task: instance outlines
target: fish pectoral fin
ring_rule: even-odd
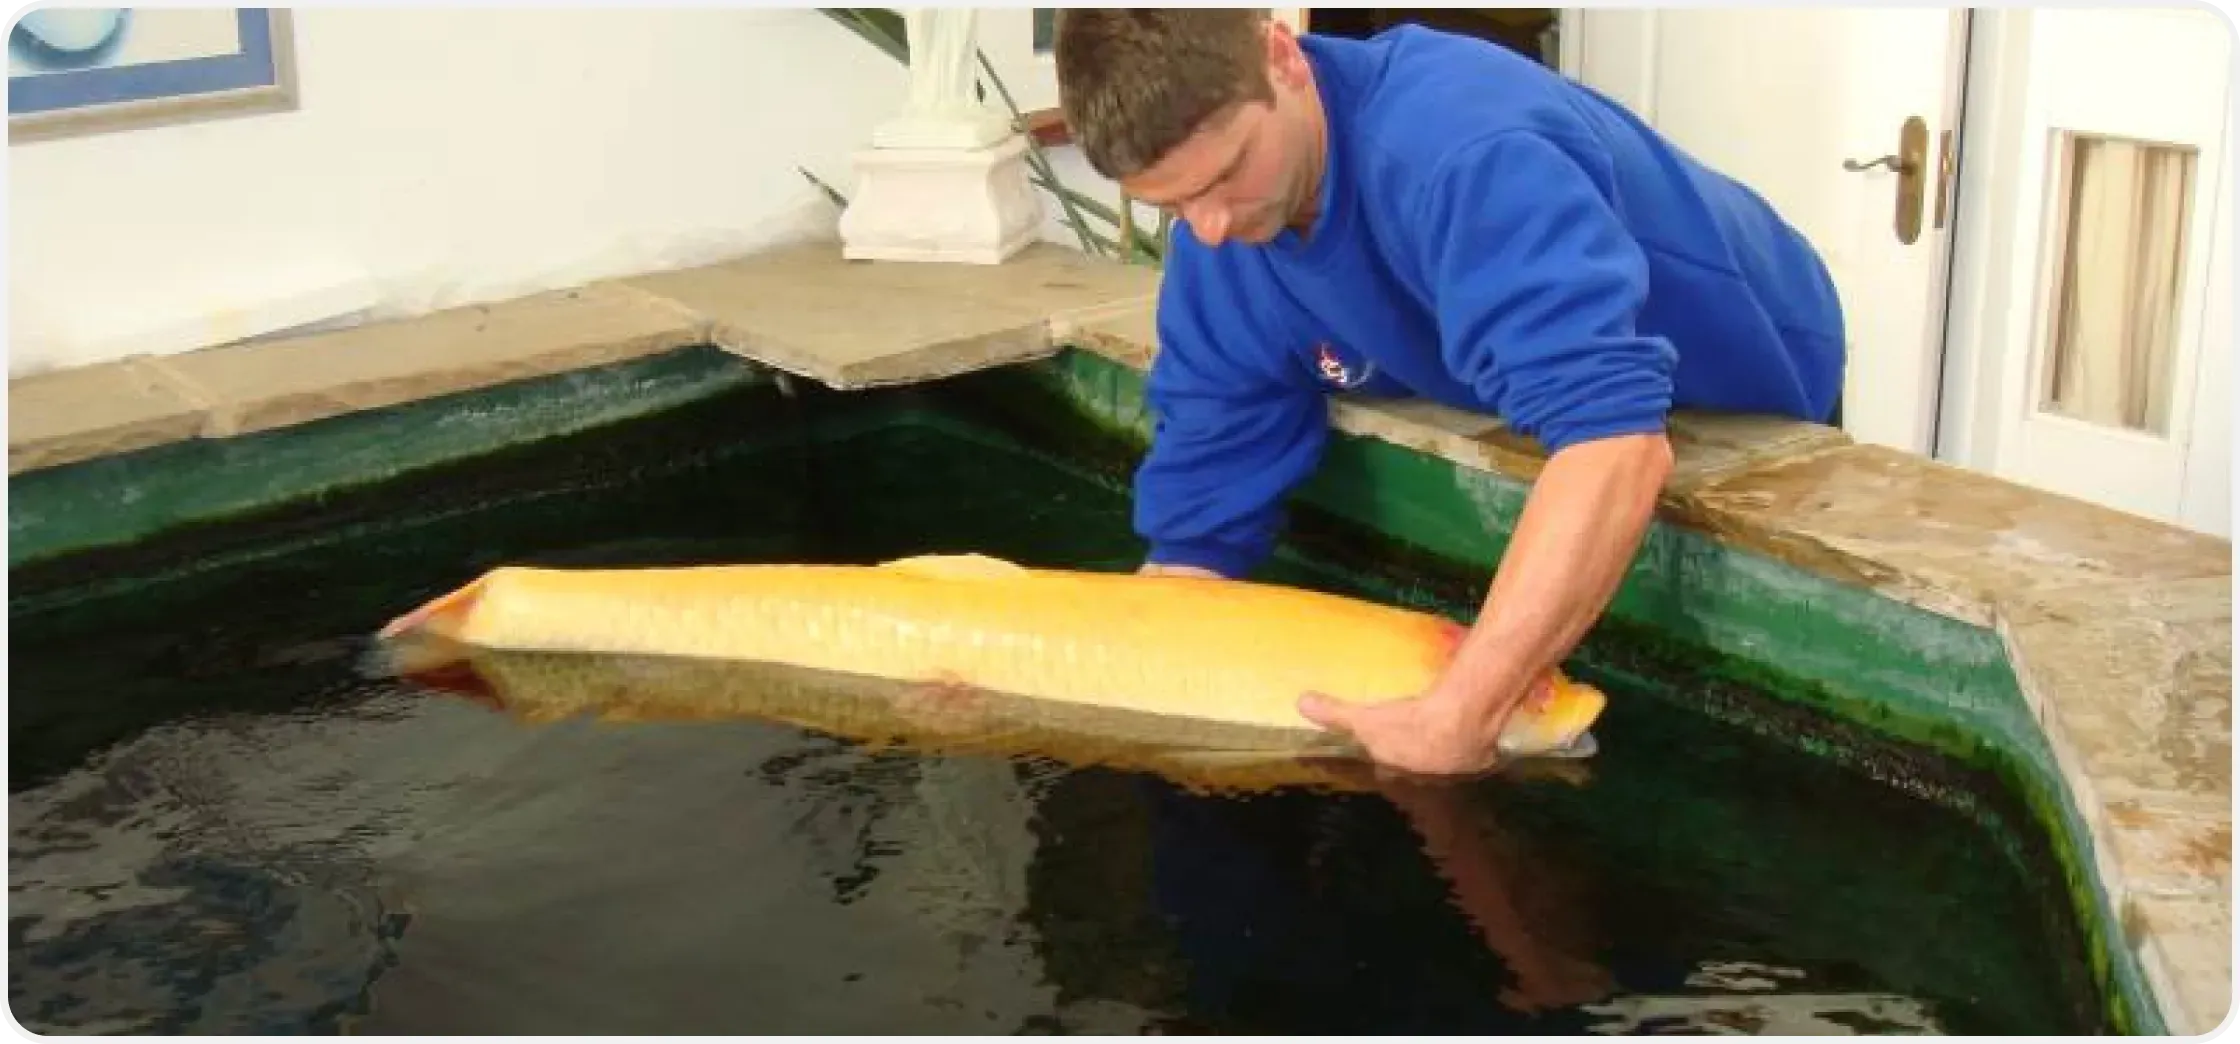
[[[934,579],[963,580],[995,580],[1026,576],[1028,569],[1003,559],[979,554],[930,554],[895,559],[882,563],[878,568]]]
[[[935,676],[910,685],[896,695],[893,707],[899,718],[917,727],[942,734],[977,732],[989,729],[994,716],[986,694],[960,676],[950,672],[943,672]]]

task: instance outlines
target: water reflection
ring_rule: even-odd
[[[338,1031],[349,1014],[361,1010],[409,915],[379,871],[381,820],[417,797],[408,781],[321,764],[329,736],[356,717],[346,712],[322,721],[280,718],[247,725],[230,721],[180,723],[156,728],[42,787],[16,792],[10,798],[10,1009],[21,1024],[37,1032],[251,1034]]]
[[[1409,818],[1439,874],[1449,883],[1460,909],[1478,929],[1486,945],[1505,959],[1514,979],[1497,994],[1505,1005],[1520,1012],[1535,1013],[1574,1006],[1606,996],[1614,984],[1611,974],[1593,959],[1598,940],[1591,916],[1590,883],[1577,866],[1564,865],[1543,848],[1528,844],[1505,826],[1490,804],[1471,800],[1471,791],[1461,786],[1403,780],[1383,780],[1379,791]]]
[[[578,1033],[1320,1032],[1459,1033],[1941,1027],[1956,1003],[1900,974],[1921,966],[1971,992],[1997,974],[1933,934],[1885,959],[1878,925],[1919,925],[1929,880],[1966,882],[1970,870],[1898,879],[1860,859],[1853,832],[1788,824],[1733,777],[1744,760],[1708,761],[1699,778],[1672,770],[1716,748],[1682,719],[1614,720],[1623,756],[1531,766],[1469,785],[1386,779],[1289,735],[1224,735],[1230,746],[1189,746],[1169,722],[1038,717],[1028,705],[914,698],[908,687],[749,665],[524,654],[424,656],[401,664],[426,683],[352,677],[329,649],[321,698],[301,712],[211,714],[158,725],[13,798],[11,996],[17,1018],[40,1031]],[[1801,800],[1825,820],[1831,799],[1809,790]]]
[[[1402,814],[1453,902],[1504,968],[1482,986],[1510,1010],[1528,1015],[1569,1008],[1608,995],[1614,979],[1596,962],[1585,876],[1508,830],[1474,785],[1393,779],[1295,733],[1207,733],[1190,723],[985,694],[943,691],[781,665],[468,649],[429,639],[393,651],[396,670],[534,723],[585,717],[608,721],[755,719],[776,721],[845,739],[811,755],[765,763],[762,772],[820,800],[804,815],[825,821],[804,838],[850,837],[860,861],[833,876],[836,901],[846,902],[892,864],[909,864],[904,886],[927,891],[925,909],[941,911],[962,955],[1017,941],[1007,918],[1031,907],[1022,884],[1035,853],[1027,826],[1041,804],[1043,784],[1087,767],[1144,771],[1190,795],[1254,796],[1294,790],[1379,796]],[[1234,846],[1253,831],[1222,810],[1155,786],[1144,797],[1160,818],[1153,858],[1194,867],[1203,852]],[[1542,778],[1583,785],[1592,769],[1584,762],[1558,760],[1511,765],[1493,785]],[[915,800],[902,807],[870,800],[881,768],[910,775]],[[1324,919],[1303,910],[1258,912],[1234,934],[1247,937],[1287,921],[1309,923]],[[1203,882],[1184,883],[1166,893],[1197,892],[1255,858],[1246,855]],[[1202,994],[1186,1004],[1192,1011],[1221,1010],[1225,1004]],[[1270,886],[1232,882],[1220,894],[1267,893]],[[1237,744],[1229,749],[1186,742],[1207,735]],[[1214,967],[1246,967],[1232,955],[1199,963]],[[1323,966],[1342,970],[1360,962],[1333,955]],[[880,829],[893,815],[914,819],[907,828]],[[879,750],[914,752],[882,762]]]
[[[639,656],[486,650],[425,637],[390,645],[370,667],[473,700],[528,722],[547,723],[583,717],[607,722],[745,720],[781,723],[875,749],[904,749],[917,755],[990,756],[1153,772],[1178,785],[1205,792],[1248,792],[1292,785],[1361,792],[1374,788],[1345,770],[1351,754],[1310,729],[1286,730],[1182,720],[1156,715],[974,691],[968,692],[779,664]]]

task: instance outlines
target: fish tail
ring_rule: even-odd
[[[431,691],[460,696],[496,709],[504,706],[494,683],[479,670],[466,648],[449,637],[479,592],[479,583],[446,594],[391,622],[379,632],[381,642],[370,651],[369,669],[382,677],[393,678]]]

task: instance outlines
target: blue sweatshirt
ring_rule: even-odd
[[[1672,407],[1766,413],[1824,422],[1838,402],[1844,353],[1842,312],[1825,268],[1810,246],[1753,191],[1695,162],[1611,100],[1495,44],[1404,26],[1367,41],[1302,36],[1330,124],[1319,215],[1310,235],[1206,249],[1182,223],[1175,228],[1157,311],[1158,348],[1145,389],[1155,422],[1152,445],[1136,477],[1135,524],[1153,562],[1196,565],[1237,577],[1263,561],[1278,537],[1286,495],[1315,470],[1328,436],[1328,394],[1412,396],[1497,416],[1553,453],[1587,440],[1661,430]]]

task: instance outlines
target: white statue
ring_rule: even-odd
[[[910,84],[903,112],[875,129],[873,143],[879,148],[982,148],[1000,141],[1013,132],[1009,120],[976,97],[977,52],[975,38],[975,8],[907,8],[904,13],[910,57]]]
[[[1037,241],[1044,218],[1026,167],[1027,140],[996,100],[982,101],[977,94],[979,64],[974,32],[976,12],[970,8],[922,8],[904,10],[910,57],[910,84],[899,113],[873,130],[872,147],[856,154],[857,187],[838,224],[844,257],[859,260],[999,265]]]
[[[971,53],[974,45],[976,9],[911,8],[904,13],[911,56],[910,112],[929,115],[956,110],[974,100]]]

